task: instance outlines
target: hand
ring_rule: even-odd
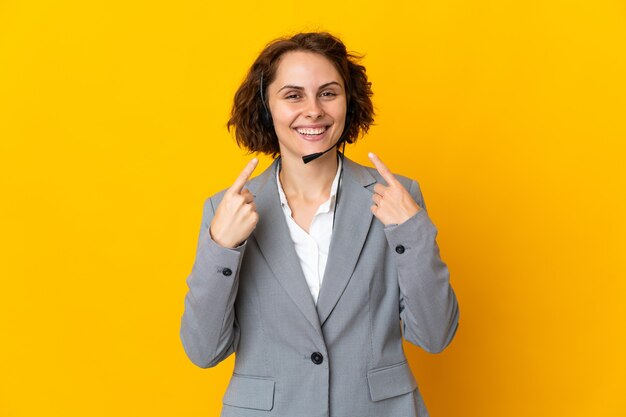
[[[386,226],[392,224],[400,224],[404,222],[421,210],[419,206],[403,185],[397,180],[393,174],[376,155],[370,152],[368,156],[376,168],[388,185],[387,186],[377,183],[374,187],[374,193],[372,198],[374,203],[371,207],[372,213]]]
[[[225,193],[222,200],[217,208],[209,229],[210,236],[215,242],[224,247],[235,248],[248,238],[256,226],[259,218],[254,201],[254,197],[249,190],[243,188],[258,164],[258,158],[253,158],[246,166],[229,189]]]

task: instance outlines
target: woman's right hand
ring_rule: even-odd
[[[227,189],[220,203],[217,208],[209,229],[210,236],[215,242],[224,247],[233,248],[238,246],[247,239],[254,229],[259,219],[254,201],[254,197],[248,189],[243,188],[258,164],[258,158],[253,158],[246,166],[229,189]]]

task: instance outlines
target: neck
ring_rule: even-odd
[[[311,200],[325,199],[329,198],[333,180],[336,174],[338,163],[338,156],[335,148],[310,163],[304,164],[301,157],[295,158],[285,157],[281,156],[281,166],[279,175],[282,186],[286,196]]]

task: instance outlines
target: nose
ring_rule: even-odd
[[[312,119],[317,119],[324,116],[324,111],[317,98],[318,97],[313,97],[307,101],[307,107],[305,111],[306,117]]]

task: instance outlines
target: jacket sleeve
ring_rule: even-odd
[[[209,227],[214,215],[213,201],[209,198],[205,201],[194,265],[186,281],[188,288],[184,304],[184,311],[181,322],[180,335],[185,352],[193,363],[202,368],[214,367],[236,350],[239,338],[239,330],[234,309],[234,305],[238,288],[240,267],[246,246],[246,242],[234,249],[222,247],[210,238]]]
[[[405,222],[398,225],[388,225],[384,230],[396,262],[400,292],[400,314],[404,338],[408,341],[431,353],[439,353],[451,342],[457,330],[459,317],[458,303],[454,292],[449,282],[449,270],[440,257],[439,249],[436,240],[437,230],[429,217],[417,182],[412,181],[408,191],[421,207],[419,212]]]

